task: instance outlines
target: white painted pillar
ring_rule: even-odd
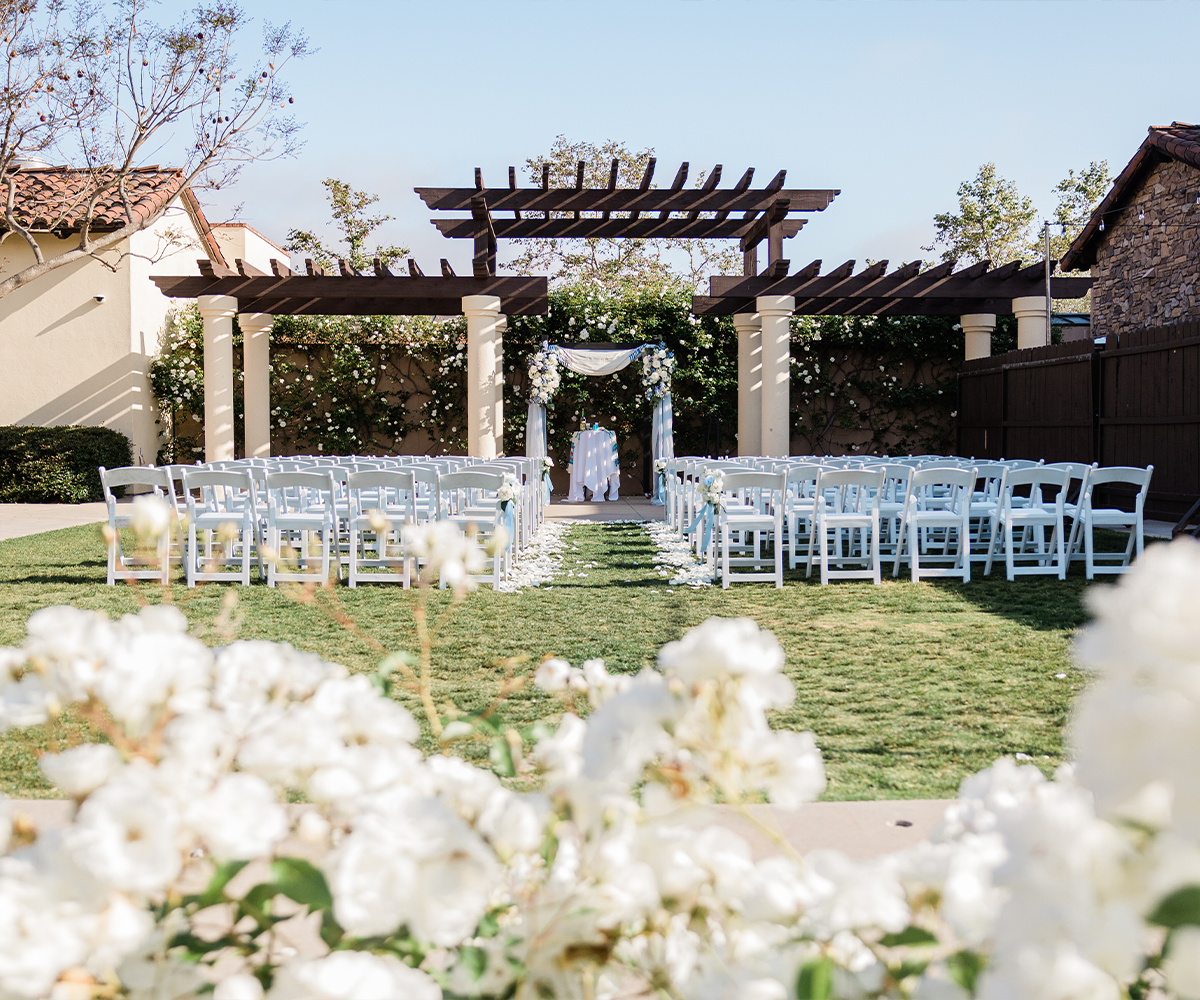
[[[783,457],[790,454],[790,320],[795,308],[795,298],[791,296],[759,296],[756,300],[756,308],[761,318],[762,373],[761,452],[762,456]]]
[[[738,341],[738,404],[737,447],[739,456],[757,456],[762,454],[762,319],[758,313],[746,314],[734,314],[733,321]]]
[[[271,453],[270,441],[271,422],[270,335],[274,318],[271,314],[239,314],[238,321],[243,337],[244,382],[243,387],[244,406],[245,457],[268,457]]]
[[[233,379],[233,318],[237,312],[237,299],[231,296],[217,295],[202,295],[197,298],[198,309],[203,321],[204,348],[205,430],[205,460],[209,462],[235,459]]]
[[[463,310],[467,320],[467,419],[468,455],[487,459],[497,458],[496,395],[496,328],[500,320],[500,298],[495,296],[476,295],[463,298]]]
[[[504,341],[503,336],[507,329],[507,318],[501,314],[495,328],[494,350],[495,396],[493,424],[495,430],[495,446],[497,455],[505,454],[504,441]]]
[[[960,316],[960,324],[964,334],[965,360],[990,357],[992,352],[991,347],[991,338],[997,322],[996,314],[969,314]]]
[[[1015,297],[1012,301],[1013,312],[1017,319],[1018,328],[1017,339],[1017,348],[1022,349],[1049,345],[1050,340],[1046,319],[1046,300],[1044,296]]]

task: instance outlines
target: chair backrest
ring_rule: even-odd
[[[240,517],[247,513],[252,517],[256,514],[255,489],[249,470],[213,470],[184,467],[182,471],[185,496],[190,514],[194,517],[196,510],[196,498],[193,491],[201,490],[206,507],[210,512],[235,513]]]
[[[412,471],[388,470],[364,470],[350,474],[347,486],[355,510],[359,514],[368,510],[403,510],[406,521],[416,522],[416,486]]]
[[[786,488],[787,474],[758,471],[732,471],[724,471],[723,478],[723,489],[727,492],[736,492],[747,489],[766,489],[782,491]]]
[[[913,472],[909,484],[909,493],[913,498],[932,493],[936,496],[938,509],[961,511],[962,503],[969,502],[977,477],[977,470],[973,468],[955,468],[942,465],[919,469]]]
[[[885,476],[883,470],[822,468],[817,483],[817,506],[838,511],[863,511],[879,505]],[[834,497],[828,496],[826,491],[834,491]]]
[[[1133,467],[1112,467],[1093,469],[1088,478],[1086,486],[1086,503],[1094,506],[1093,493],[1094,488],[1115,483],[1132,485],[1138,488],[1134,499],[1136,511],[1140,511],[1144,505],[1154,467],[1150,465],[1145,468]]]
[[[1050,487],[1057,493],[1056,505],[1061,506],[1065,501],[1065,487],[1068,482],[1067,470],[1047,468],[1036,464],[1030,467],[1014,469],[1010,468],[1006,476],[1001,501],[1004,505],[1011,505],[1011,498],[1015,490],[1028,488],[1029,504],[1033,506],[1043,506],[1043,487]]]
[[[329,472],[276,472],[269,475],[266,482],[271,509],[276,512],[305,512],[318,507],[328,509],[336,495],[334,481]]]
[[[120,467],[109,470],[100,465],[98,469],[105,501],[112,509],[116,503],[112,491],[113,487],[139,486],[150,487],[155,495],[165,495],[175,504],[175,496],[169,473],[164,469],[137,466],[131,467]]]

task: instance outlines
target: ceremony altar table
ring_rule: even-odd
[[[617,457],[617,441],[615,431],[595,429],[575,432],[573,436],[571,464],[569,470],[569,487],[568,502],[584,502],[584,486],[591,491],[595,502],[603,501],[607,489],[607,500],[617,500],[619,492],[619,471]]]

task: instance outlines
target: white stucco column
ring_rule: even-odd
[[[795,308],[795,298],[791,296],[759,296],[756,300],[756,308],[761,318],[762,377],[761,394],[761,452],[763,456],[782,457],[790,454],[790,320]]]
[[[738,341],[738,407],[737,444],[739,456],[757,456],[762,454],[762,319],[758,313],[748,314],[734,314],[733,321]]]
[[[1042,296],[1015,297],[1012,301],[1013,312],[1017,319],[1018,328],[1017,337],[1017,348],[1022,349],[1049,345],[1050,340],[1046,320],[1046,298]]]
[[[960,324],[964,334],[965,360],[969,360],[991,356],[991,337],[997,322],[996,314],[968,314],[960,316]]]
[[[204,348],[205,430],[205,460],[209,462],[235,459],[233,391],[233,318],[237,312],[237,298],[215,294],[198,296],[197,304],[203,323]]]
[[[274,318],[271,314],[240,314],[238,320],[243,336],[244,382],[243,389],[244,403],[245,457],[266,457],[270,455],[271,414],[270,391],[270,334]]]
[[[504,442],[504,341],[503,336],[507,329],[507,317],[500,315],[495,328],[494,348],[495,398],[493,421],[493,425],[495,429],[495,444],[497,456],[505,453]]]
[[[468,455],[488,459],[497,458],[496,395],[496,329],[500,319],[500,297],[477,295],[463,297],[463,310],[467,320],[467,419]]]

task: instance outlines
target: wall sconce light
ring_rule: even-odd
[[[105,294],[97,294],[93,296],[96,303],[103,303],[106,298]]]

